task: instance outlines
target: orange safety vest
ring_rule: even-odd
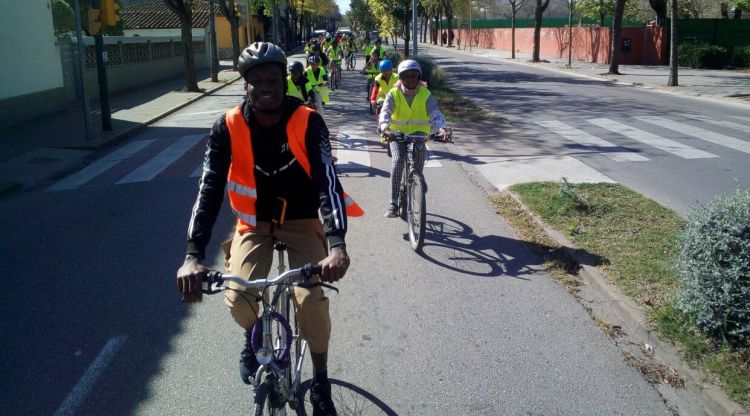
[[[242,107],[238,106],[226,112],[226,124],[229,131],[232,153],[232,159],[229,169],[227,187],[230,205],[237,219],[237,231],[241,234],[257,227],[257,213],[256,208],[257,190],[254,172],[255,168],[250,129],[243,115]],[[286,126],[288,142],[291,151],[306,173],[311,179],[311,170],[305,140],[309,115],[315,111],[304,106],[299,106],[292,115]],[[344,192],[347,216],[356,217],[364,215],[362,208]]]

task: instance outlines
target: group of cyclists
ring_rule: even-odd
[[[198,193],[189,224],[186,255],[177,275],[177,286],[184,302],[201,302],[201,284],[209,270],[202,264],[225,191],[236,219],[236,229],[232,238],[222,244],[228,271],[251,280],[268,275],[273,255],[273,241],[280,241],[287,245],[290,264],[293,268],[305,263],[321,264],[321,282],[334,282],[344,277],[350,263],[346,248],[347,217],[360,216],[365,212],[344,191],[336,175],[328,128],[323,118],[323,107],[329,100],[329,70],[340,72],[341,60],[361,49],[366,58],[362,73],[367,76],[368,100],[378,114],[378,131],[392,152],[391,191],[385,217],[396,217],[398,192],[403,166],[409,153],[413,155],[415,169],[422,171],[426,153],[423,141],[408,149],[406,143],[392,140],[399,134],[428,136],[435,130],[444,141],[450,140],[450,131],[435,99],[422,81],[422,70],[417,60],[407,59],[399,63],[395,74],[393,61],[387,58],[378,38],[372,46],[368,37],[358,46],[351,36],[328,36],[306,45],[306,63],[288,61],[284,52],[273,43],[255,42],[243,50],[239,58],[239,71],[245,82],[246,97],[242,103],[217,119],[209,136]],[[338,413],[332,400],[327,368],[331,324],[328,302],[319,284],[308,288],[296,287],[294,292],[302,336],[309,344],[313,367],[310,395],[314,416],[334,416]],[[257,319],[259,294],[233,286],[224,297],[232,316],[246,334],[240,361],[240,379],[249,384],[260,366],[252,345],[252,329]],[[278,221],[279,200],[283,201],[282,220]]]

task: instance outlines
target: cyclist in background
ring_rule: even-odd
[[[386,55],[385,53],[385,49],[381,46],[382,44],[381,40],[379,37],[375,40],[375,44],[373,48],[373,51],[377,51],[380,58],[381,59],[385,59]]]
[[[304,48],[304,52],[306,56],[309,56],[312,52],[313,41],[312,39],[308,39]]]
[[[399,82],[387,93],[379,118],[379,129],[387,139],[394,136],[394,132],[412,135],[430,135],[431,127],[439,131],[444,142],[450,139],[450,132],[437,102],[428,89],[420,84],[421,68],[418,62],[414,60],[405,60],[399,64],[398,69]],[[384,217],[391,218],[396,218],[400,183],[405,159],[408,155],[408,147],[406,143],[390,141],[389,145],[392,154],[391,181],[391,191],[389,205]],[[415,142],[414,157],[413,163],[415,171],[422,172],[425,160],[425,147],[424,143]]]
[[[317,55],[311,55],[308,59],[308,63],[309,65],[305,72],[305,76],[310,84],[314,94],[316,110],[322,117],[324,113],[324,105],[329,102],[328,75],[325,69],[321,64],[321,57]]]
[[[364,42],[362,46],[362,51],[365,58],[365,65],[366,67],[369,63],[369,62],[373,48],[373,46],[370,42],[370,38],[368,33],[366,36],[365,34]]]
[[[297,98],[303,102],[306,106],[315,110],[317,110],[314,87],[308,78],[306,77],[304,65],[300,61],[296,61],[289,64],[288,69],[289,75],[287,78],[287,96],[291,96]]]
[[[370,97],[371,106],[375,109],[376,118],[379,114],[379,109],[383,102],[387,94],[393,87],[398,79],[397,75],[392,74],[393,66],[392,62],[388,59],[384,59],[379,62],[378,68],[381,72],[374,79],[374,83]]]
[[[322,118],[296,100],[285,96],[287,60],[283,51],[274,44],[257,42],[244,49],[239,58],[239,72],[246,82],[246,98],[242,103],[217,119],[211,130],[204,159],[197,199],[193,207],[188,229],[187,255],[177,274],[177,285],[184,302],[202,301],[201,282],[209,271],[202,263],[226,190],[236,218],[235,237],[221,245],[226,254],[229,273],[240,275],[252,280],[267,277],[272,264],[274,239],[287,244],[290,267],[298,267],[309,262],[321,264],[323,281],[338,281],[345,275],[349,262],[344,239],[347,227],[347,216],[364,214],[355,204],[350,204],[345,214],[340,208],[348,201],[337,178],[330,151],[329,132]],[[327,356],[330,333],[329,301],[320,286],[294,289],[301,331],[310,348],[314,374],[311,389],[311,400],[315,415],[336,415],[327,374]],[[225,293],[225,301],[232,316],[245,333],[245,343],[240,362],[240,376],[247,384],[260,366],[252,349],[251,331],[258,314],[258,291],[236,285]],[[271,227],[272,220],[278,217],[278,198],[287,200],[286,221],[281,227]]]
[[[343,47],[345,58],[348,61],[353,54],[359,51],[358,50],[358,49],[355,41],[353,35],[349,35],[345,40]]]
[[[322,54],[322,49],[320,45],[318,44],[313,44],[310,56],[308,56],[307,65],[308,67],[310,64],[309,57],[314,55],[316,56],[320,59],[320,63],[325,69],[328,65],[328,58],[323,52]]]
[[[329,67],[330,73],[334,73],[334,66],[338,73],[340,77],[341,71],[341,62],[343,58],[343,51],[339,44],[338,40],[334,39],[325,51],[326,55],[328,56],[329,62]]]
[[[370,97],[371,89],[372,85],[374,81],[374,78],[378,75],[379,71],[378,67],[379,63],[379,56],[377,51],[373,50],[370,56],[370,58],[367,64],[363,69],[361,73],[366,76],[367,80],[367,92],[368,102]]]

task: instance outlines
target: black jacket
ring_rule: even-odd
[[[318,211],[322,217],[324,228],[330,247],[343,246],[347,225],[342,186],[338,180],[332,158],[328,129],[318,113],[310,114],[305,138],[312,179],[308,176],[289,149],[286,132],[286,125],[293,112],[302,104],[297,98],[286,97],[283,104],[283,114],[281,123],[269,128],[259,127],[252,114],[246,99],[242,104],[244,117],[250,128],[252,141],[258,197],[256,203],[258,222],[269,222],[275,214],[277,197],[285,198],[287,202],[286,220],[319,218]],[[187,253],[202,259],[223,200],[232,151],[229,132],[225,119],[226,115],[222,115],[213,125],[207,145],[198,195],[189,224]]]

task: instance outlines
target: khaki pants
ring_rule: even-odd
[[[286,244],[289,268],[298,268],[307,263],[316,264],[327,256],[327,243],[320,219],[290,220],[270,233],[270,223],[260,222],[256,228],[243,234],[235,233],[234,238],[222,245],[227,258],[226,265],[228,272],[252,280],[268,277],[274,256],[274,238]],[[328,298],[324,294],[321,286],[310,289],[295,287],[295,300],[298,307],[297,317],[302,337],[307,341],[312,353],[327,353],[331,327]],[[229,290],[225,291],[225,302],[235,320],[242,328],[251,329],[257,319],[259,310],[257,289],[249,289],[230,283],[229,287],[240,291]]]

